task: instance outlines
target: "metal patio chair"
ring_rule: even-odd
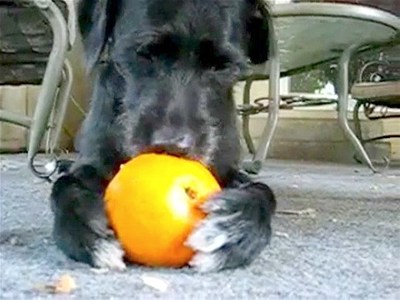
[[[75,37],[75,10],[73,0],[0,0],[0,85],[41,84],[40,90],[34,112],[33,117],[16,114],[5,110],[0,110],[0,121],[11,123],[29,129],[28,158],[29,165],[34,174],[43,178],[48,178],[51,172],[39,169],[35,162],[35,158],[40,149],[41,142],[47,131],[48,139],[46,147],[47,152],[53,153],[57,145],[62,130],[62,126],[70,95],[72,80],[72,70],[66,58],[67,50],[73,45]]]
[[[363,113],[367,120],[375,120],[393,118],[400,118],[400,46],[390,49],[386,49],[381,52],[377,59],[373,59],[366,61],[360,70],[357,82],[352,86],[351,93],[356,102],[353,112],[354,129],[356,135],[362,144],[369,143],[384,139],[400,138],[400,131],[382,135],[364,138],[360,120],[360,112],[363,107]]]

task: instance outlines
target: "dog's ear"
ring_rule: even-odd
[[[78,19],[80,31],[82,35],[86,62],[88,69],[92,69],[97,62],[98,62],[107,41],[113,29],[118,12],[119,2],[121,0],[79,0],[78,5]]]
[[[244,15],[245,21],[245,43],[247,50],[247,54],[253,64],[258,64],[263,63],[268,60],[269,52],[269,29],[268,22],[269,10],[265,0],[245,0],[245,11]]]

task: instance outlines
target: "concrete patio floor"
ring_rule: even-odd
[[[276,191],[278,202],[278,212],[273,222],[274,235],[271,246],[265,250],[260,258],[248,268],[214,274],[197,274],[189,269],[172,270],[131,267],[126,271],[101,273],[65,258],[55,247],[51,237],[52,218],[48,201],[49,185],[35,178],[27,169],[24,155],[1,155],[0,160],[1,175],[0,202],[0,273],[1,299],[39,299],[55,297],[41,288],[65,274],[70,274],[76,281],[77,289],[67,296],[59,294],[59,298],[94,299],[294,299],[302,298],[323,299],[400,299],[400,169],[390,169],[381,174],[373,174],[366,168],[356,165],[349,166],[321,163],[304,163],[288,161],[267,161],[260,177]],[[143,276],[160,279],[166,284],[163,292],[144,283]]]

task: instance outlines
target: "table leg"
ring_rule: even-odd
[[[346,49],[342,54],[339,61],[338,80],[338,120],[339,124],[343,131],[345,135],[350,141],[361,158],[368,166],[373,172],[377,172],[372,162],[362,144],[353,131],[350,127],[347,117],[349,90],[349,64],[351,57],[362,45],[358,44],[354,44]]]
[[[277,126],[279,114],[280,94],[280,69],[279,52],[278,41],[274,27],[273,20],[269,20],[270,41],[269,54],[270,54],[269,63],[270,72],[269,73],[269,96],[270,100],[268,120],[263,131],[255,154],[253,158],[253,163],[256,173],[261,169],[262,163],[266,157],[274,135]]]

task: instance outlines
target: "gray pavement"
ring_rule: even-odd
[[[186,268],[177,270],[130,267],[126,272],[98,272],[64,257],[55,247],[50,235],[52,218],[48,201],[49,185],[33,177],[25,166],[24,155],[2,155],[0,159],[1,176],[0,201],[0,299],[39,299],[56,297],[62,299],[281,299],[400,299],[400,169],[392,169],[380,174],[372,175],[369,170],[358,165],[348,166],[320,163],[307,163],[275,161],[268,161],[260,177],[275,190],[279,202],[277,214],[273,222],[274,235],[271,246],[249,268],[212,274],[197,274]],[[76,281],[77,289],[67,295],[53,295],[43,290],[43,285],[53,282],[63,274],[70,274]],[[160,279],[166,284],[163,291],[147,285],[143,277]]]

